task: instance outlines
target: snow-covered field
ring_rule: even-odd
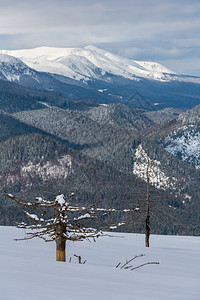
[[[0,249],[0,299],[5,300],[87,300],[91,299],[96,300],[179,300],[200,300],[200,237],[157,236],[153,234],[150,239],[150,249],[144,247],[144,235],[136,234],[115,234],[116,236],[111,238],[107,237],[99,238],[96,243],[87,241],[75,243],[71,242],[67,244],[67,259],[72,258],[72,263],[55,262],[55,243],[46,243],[38,239],[27,241],[14,241],[13,238],[20,238],[24,236],[24,231],[13,227],[0,227],[0,234],[1,238]],[[161,263],[158,265],[148,265],[133,271],[116,268],[114,267],[120,262],[124,262],[138,254],[146,254],[145,256],[135,259],[131,264],[136,266],[149,261],[156,261]],[[85,264],[79,264],[74,254],[81,255],[82,260],[87,260]]]

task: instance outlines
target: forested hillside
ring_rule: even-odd
[[[119,214],[111,216],[111,220],[121,220],[128,218],[128,223],[123,230],[132,231],[143,231],[144,227],[143,217],[146,195],[146,186],[144,172],[146,166],[142,158],[148,150],[151,161],[152,175],[151,179],[152,207],[152,217],[151,222],[152,232],[163,233],[196,234],[199,230],[196,209],[199,205],[198,171],[166,151],[155,139],[148,139],[153,127],[155,132],[156,124],[145,116],[142,110],[134,110],[123,105],[113,104],[112,105],[95,107],[85,111],[67,110],[54,107],[35,111],[26,111],[6,116],[16,122],[23,122],[26,131],[19,131],[17,137],[14,128],[10,131],[15,135],[1,142],[1,185],[11,192],[28,198],[42,195],[50,200],[59,190],[63,193],[75,192],[77,203],[89,204],[99,201],[102,207],[122,209],[137,207],[141,207],[141,213],[123,216]],[[2,208],[1,219],[2,224],[11,224],[22,216],[18,209],[12,208],[12,204],[1,195]]]

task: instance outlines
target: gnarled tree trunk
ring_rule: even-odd
[[[65,262],[66,260],[66,240],[61,237],[57,237],[56,242],[56,261],[60,261]]]
[[[56,261],[60,261],[65,262],[66,260],[66,240],[65,236],[66,230],[66,225],[64,223],[60,222],[57,226],[55,234],[56,240],[55,238],[56,244]]]
[[[145,246],[148,247],[149,247],[149,241],[150,233],[150,229],[149,222],[150,224],[149,219],[149,214],[146,218],[146,223],[145,221],[146,225],[146,229],[145,240]]]

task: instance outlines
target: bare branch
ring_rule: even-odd
[[[146,265],[155,264],[161,264],[158,262],[149,262],[142,264],[138,266],[131,269],[131,271],[137,269]]]
[[[145,256],[145,254],[140,254],[142,255],[138,255],[134,257],[128,261],[123,265],[121,266],[121,270],[122,269],[128,264],[132,261],[136,259],[137,258]]]

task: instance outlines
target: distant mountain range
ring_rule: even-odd
[[[160,81],[170,81],[174,76],[179,77],[176,73],[155,62],[151,62],[135,61],[130,59],[126,59],[95,47],[93,46],[87,46],[83,48],[61,48],[41,47],[32,49],[8,51],[4,50],[1,52],[19,58],[30,67],[40,72],[44,72],[56,74],[78,80],[87,81],[92,79],[107,80],[110,73],[111,74],[123,77],[128,79],[135,80],[142,78],[152,79]]]
[[[76,99],[81,98],[94,103],[109,103],[116,102],[125,103],[128,101],[130,106],[135,107],[146,108],[144,105],[132,98],[135,93],[139,93],[151,103],[152,107],[156,104],[156,108],[175,107],[190,108],[200,103],[200,77],[195,77],[178,74],[155,62],[136,61],[118,56],[106,51],[97,48],[93,46],[88,46],[84,48],[61,48],[41,47],[33,49],[19,50],[1,50],[0,61],[0,78],[18,83],[31,88],[44,89],[58,92],[70,99]]]

